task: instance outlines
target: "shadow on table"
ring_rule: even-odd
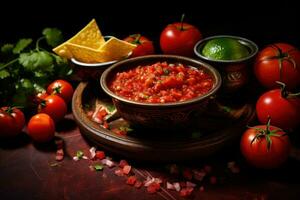
[[[7,149],[16,149],[26,145],[30,143],[31,141],[30,137],[24,132],[23,132],[15,137],[7,138],[1,138],[0,141],[0,148]]]

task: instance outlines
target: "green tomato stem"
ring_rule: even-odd
[[[181,26],[180,30],[183,31],[184,30],[183,27],[183,23],[185,16],[184,12],[181,17],[181,21],[179,22],[181,22]]]

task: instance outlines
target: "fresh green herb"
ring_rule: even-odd
[[[79,150],[79,151],[76,152],[76,156],[79,160],[80,159],[84,156],[84,153],[83,152]]]
[[[133,131],[134,130],[127,126],[122,126],[118,128],[120,129],[119,130],[127,132]]]
[[[96,164],[93,166],[96,171],[102,171],[104,167],[102,167],[104,166],[100,164]]]
[[[171,72],[167,69],[163,69],[164,74],[167,75]]]
[[[32,39],[30,38],[26,39],[20,39],[17,43],[15,47],[14,47],[12,51],[13,51],[14,54],[18,54],[20,53],[27,47],[32,43]]]
[[[43,36],[38,39],[34,42],[32,38],[25,38],[21,39],[15,44],[8,43],[1,46],[0,59],[0,86],[1,106],[11,104],[21,106],[29,110],[33,104],[31,101],[30,96],[32,96],[39,92],[44,91],[47,85],[54,80],[61,78],[67,79],[72,73],[72,69],[67,60],[51,52],[51,49],[63,41],[62,35],[61,31],[55,28],[45,28],[43,31]]]
[[[45,37],[47,42],[50,46],[54,47],[60,44],[63,40],[62,32],[59,29],[55,28],[45,28],[42,32]]]
[[[4,53],[11,53],[13,51],[14,47],[14,45],[12,44],[4,44],[1,48],[1,52]]]
[[[113,104],[110,104],[106,106],[107,110],[110,112],[116,111],[114,110],[116,109],[115,106]]]

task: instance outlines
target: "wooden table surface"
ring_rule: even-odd
[[[166,164],[158,163],[140,163],[137,161],[127,160],[133,167],[133,171],[139,180],[143,181],[148,176],[158,177],[163,179],[163,188],[160,192],[153,194],[148,194],[145,187],[138,189],[126,184],[126,177],[118,177],[114,173],[118,166],[111,168],[105,166],[103,171],[93,171],[88,167],[98,161],[84,160],[75,161],[72,159],[78,150],[82,150],[88,157],[91,143],[83,138],[74,122],[72,114],[68,114],[62,123],[57,127],[57,137],[62,138],[64,142],[65,154],[64,160],[59,162],[55,161],[56,147],[54,141],[48,144],[40,145],[33,144],[29,138],[24,134],[19,137],[12,140],[1,140],[0,145],[0,200],[19,199],[93,199],[143,199],[147,200],[154,199],[186,199],[180,196],[178,192],[174,191],[166,190],[166,181],[185,181],[183,177],[176,177],[166,169]],[[198,184],[189,199],[221,199],[225,200],[242,199],[258,200],[273,199],[300,199],[300,161],[295,158],[300,156],[299,152],[295,148],[289,161],[282,168],[275,170],[264,171],[255,169],[246,164],[239,152],[238,145],[234,145],[223,150],[210,158],[198,158],[193,161],[181,163],[177,163],[178,166],[196,169],[200,169],[207,165],[211,166],[212,172],[201,182],[193,181]],[[228,162],[235,161],[240,169],[240,173],[232,173],[227,167]],[[106,152],[107,156],[110,156],[117,163],[120,159],[124,159]],[[211,176],[217,177],[217,184],[211,184],[209,180]],[[203,186],[204,191],[200,191],[199,186]],[[97,147],[100,151],[102,147]]]

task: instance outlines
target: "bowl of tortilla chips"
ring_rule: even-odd
[[[136,46],[132,44],[125,41],[119,39],[113,36],[103,36],[94,18],[93,20],[81,30],[74,36],[70,39],[56,47],[53,50],[55,53],[70,60],[74,67],[75,74],[82,80],[87,80],[91,78],[98,79],[104,70],[113,64],[128,57]]]

